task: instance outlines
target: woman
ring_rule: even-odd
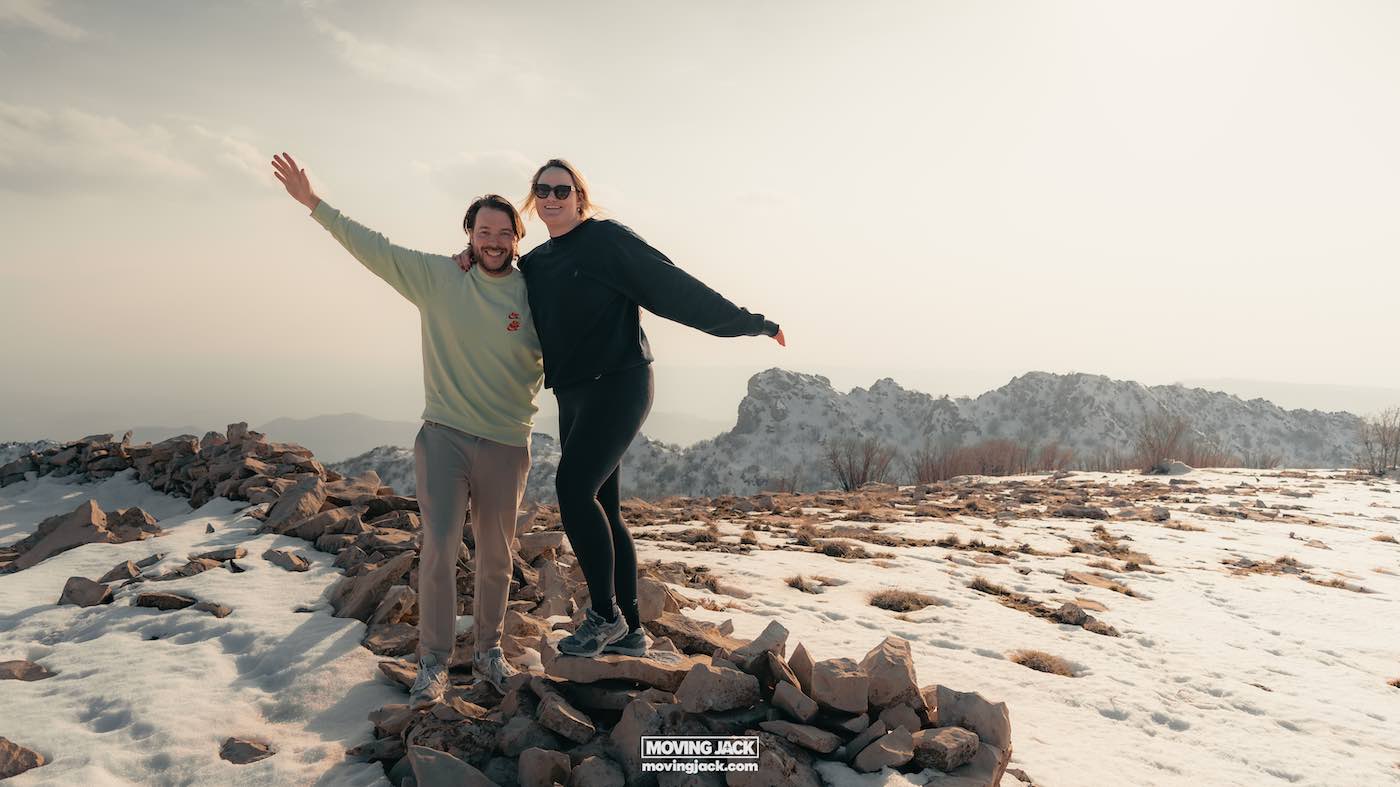
[[[519,260],[543,354],[545,388],[553,388],[558,402],[561,454],[555,482],[563,526],[587,581],[591,605],[578,629],[557,644],[562,654],[593,657],[605,651],[641,656],[648,647],[637,604],[637,563],[633,542],[620,516],[620,461],[648,415],[653,399],[652,353],[640,323],[640,308],[719,337],[766,335],[786,345],[779,325],[737,306],[686,273],[621,223],[595,218],[586,179],[566,160],[551,159],[535,173],[523,210],[536,212],[548,229],[551,238]]]

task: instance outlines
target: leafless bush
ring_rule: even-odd
[[[843,437],[823,442],[824,456],[829,468],[845,491],[853,491],[868,483],[886,481],[896,452],[874,437]]]
[[[1358,430],[1358,439],[1357,464],[1360,469],[1378,477],[1400,466],[1400,407],[1394,407],[1373,416],[1362,418]]]
[[[772,493],[794,493],[798,491],[804,479],[805,472],[802,463],[797,463],[788,472],[768,477],[761,485],[764,491]]]
[[[913,482],[920,484],[931,483],[962,475],[980,475],[997,476],[1025,474],[1041,470],[1063,470],[1074,461],[1073,451],[1050,442],[1037,449],[1031,445],[1007,439],[996,438],[965,446],[944,442],[935,444],[931,441],[913,452],[907,462],[909,474]]]
[[[1219,440],[1205,435],[1193,426],[1189,419],[1182,415],[1170,413],[1163,409],[1146,415],[1134,436],[1135,464],[1145,472],[1150,472],[1167,461],[1177,460],[1193,467],[1241,467],[1242,461],[1223,447]]]

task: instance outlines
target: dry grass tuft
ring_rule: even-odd
[[[1380,534],[1372,537],[1372,540],[1380,542],[1395,543],[1400,543],[1400,541],[1397,541],[1396,537],[1390,534]]]
[[[1011,591],[1003,586],[991,582],[984,577],[979,575],[972,580],[968,586],[977,591],[993,595],[1004,596],[1011,595]]]
[[[1059,657],[1038,650],[1023,650],[1014,652],[1008,655],[1009,659],[1016,663],[1038,671],[1068,677],[1075,677],[1075,673],[1068,663]]]
[[[907,612],[919,610],[925,607],[945,604],[940,599],[916,592],[901,590],[883,590],[871,595],[869,603],[874,606],[894,612]]]
[[[799,574],[789,577],[785,580],[787,585],[806,593],[817,594],[823,592],[822,588],[812,582],[802,575]]]

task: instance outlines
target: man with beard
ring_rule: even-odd
[[[419,566],[419,668],[410,703],[419,709],[440,701],[449,683],[447,670],[455,642],[456,564],[469,500],[476,547],[473,671],[504,693],[516,669],[505,660],[500,644],[512,569],[511,544],[530,466],[529,440],[543,373],[541,349],[529,308],[523,276],[513,265],[525,227],[511,202],[493,194],[479,198],[468,208],[462,224],[470,239],[467,254],[476,263],[465,276],[453,258],[406,249],[345,216],[314,194],[304,170],[285,152],[272,160],[277,179],[357,260],[417,306],[420,311],[426,406],[414,449],[417,490],[423,533]]]

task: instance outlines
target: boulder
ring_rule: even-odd
[[[841,739],[835,734],[813,726],[778,720],[779,721],[764,721],[758,726],[765,731],[778,735],[791,742],[810,750],[825,754],[833,752],[841,743]]]
[[[310,569],[310,562],[299,554],[282,549],[270,549],[261,554],[262,559],[289,571],[298,572],[304,572]]]
[[[500,751],[507,756],[514,757],[518,756],[528,749],[535,748],[558,750],[564,748],[564,742],[551,731],[533,719],[525,716],[517,716],[510,719],[500,728],[496,742]]]
[[[873,742],[883,737],[888,730],[883,721],[877,721],[858,734],[845,746],[843,759],[848,762],[852,760]]]
[[[603,756],[589,755],[572,767],[566,787],[625,787],[626,782],[622,767]]]
[[[208,552],[193,556],[191,556],[190,560],[212,560],[218,562],[245,558],[247,554],[247,550],[241,546],[234,546]]]
[[[163,610],[177,610],[192,606],[197,603],[196,599],[178,594],[161,592],[140,593],[133,606],[153,608]]]
[[[230,737],[225,740],[220,749],[219,754],[220,758],[235,764],[247,764],[261,760],[274,755],[276,751],[267,743],[259,741],[234,737]]]
[[[958,692],[940,685],[936,689],[937,700],[935,704],[938,727],[961,727],[976,733],[981,741],[1003,751],[1010,750],[1011,732],[1008,707],[1004,702],[990,703],[976,692]]]
[[[407,757],[411,765],[415,784],[419,787],[432,787],[436,785],[451,785],[455,787],[499,787],[496,783],[489,779],[477,768],[447,753],[423,746],[411,745],[407,747]]]
[[[855,661],[848,658],[836,658],[815,662],[812,671],[812,683],[808,694],[822,706],[850,713],[862,713],[867,710],[870,680]]]
[[[800,642],[794,649],[791,656],[787,658],[787,664],[798,680],[797,686],[810,696],[812,681],[812,672],[814,663],[810,655]]]
[[[82,607],[87,607],[111,603],[113,599],[113,590],[106,585],[75,575],[67,580],[57,603],[59,605],[76,605]]]
[[[648,623],[647,627],[654,635],[668,637],[683,653],[696,654],[711,654],[718,648],[733,652],[746,644],[724,633],[714,624],[695,620],[675,612],[663,612]]]
[[[285,533],[287,528],[303,522],[319,512],[327,497],[327,487],[320,477],[314,475],[303,478],[281,495],[270,511],[264,526],[267,532]]]
[[[760,701],[759,682],[754,676],[736,670],[704,664],[695,664],[686,675],[674,693],[682,708],[691,713],[703,713],[711,711],[724,711],[748,707]]]
[[[331,591],[331,603],[335,617],[352,618],[367,622],[390,587],[400,581],[408,572],[416,556],[415,552],[404,552],[366,574],[342,578]]]
[[[10,566],[11,571],[22,570],[37,564],[47,558],[87,543],[118,543],[118,537],[107,528],[107,516],[95,501],[90,500],[82,502],[71,512],[50,517],[41,522],[34,533],[11,546],[22,553]]]
[[[785,646],[789,631],[777,621],[770,621],[758,637],[749,643],[732,650],[732,660],[743,669],[749,670],[751,665],[758,657],[767,652],[771,652],[780,657],[786,653]]]
[[[910,643],[902,638],[890,636],[870,650],[858,665],[869,678],[868,702],[872,706],[881,708],[902,704],[918,710],[923,703],[916,677]],[[917,725],[910,730],[918,729]]]
[[[128,560],[118,564],[102,576],[98,581],[102,583],[114,582],[129,579],[140,576],[141,572],[139,567],[133,562]]]
[[[637,657],[605,653],[593,658],[560,655],[553,641],[547,637],[542,637],[539,646],[543,668],[546,674],[559,679],[581,683],[588,683],[612,679],[623,679],[635,681],[669,692],[676,691],[694,665],[710,663],[708,657],[674,654],[650,650],[645,657]]]
[[[777,707],[799,722],[804,723],[810,723],[818,712],[818,704],[793,684],[783,680],[778,685],[773,694],[772,704]]]
[[[54,674],[38,663],[26,660],[12,660],[0,662],[0,680],[14,679],[28,682],[40,680],[50,677]]]
[[[914,751],[913,760],[920,768],[935,768],[941,771],[949,772],[971,761],[977,753],[980,746],[980,741],[976,733],[960,727],[952,726],[920,730],[914,733],[913,742]]]
[[[871,773],[879,771],[886,767],[900,768],[913,758],[913,747],[912,736],[909,730],[900,727],[888,732],[867,746],[855,756],[852,762],[853,767],[860,772]]]
[[[570,778],[571,762],[569,755],[561,751],[531,748],[522,752],[519,757],[518,774],[520,787],[554,787],[555,783],[566,784]]]
[[[5,780],[46,764],[47,760],[43,755],[12,742],[4,737],[0,737],[0,780]]]
[[[725,774],[725,782],[728,787],[822,787],[823,782],[811,765],[812,757],[806,751],[787,742],[784,738],[765,731],[749,730],[744,734],[759,736],[759,770],[747,772],[729,772]]]

